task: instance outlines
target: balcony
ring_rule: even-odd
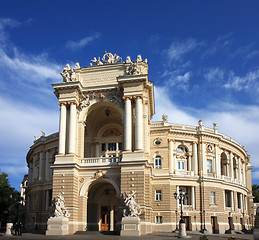
[[[81,159],[81,164],[84,166],[102,166],[113,165],[117,165],[121,160],[121,156],[116,156],[118,157],[111,156],[113,157],[99,157],[85,158]]]

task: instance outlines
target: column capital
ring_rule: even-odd
[[[198,142],[196,141],[191,142],[194,144],[198,144]]]
[[[131,96],[123,96],[122,98],[124,101],[128,100],[132,100],[133,97]]]
[[[77,108],[78,106],[78,102],[76,100],[72,100],[67,102],[68,105],[72,105],[75,104]]]
[[[168,142],[173,142],[174,144],[175,140],[173,139],[168,139]]]
[[[68,102],[63,101],[59,101],[58,104],[60,106],[64,106],[65,105],[66,107],[67,103]]]
[[[134,101],[136,99],[143,99],[143,96],[141,95],[136,95],[138,96],[133,96]]]

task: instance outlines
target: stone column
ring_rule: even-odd
[[[218,179],[221,175],[220,162],[220,158],[219,149],[218,145],[215,145],[215,156],[216,154],[215,158],[216,164],[215,162],[216,170],[216,176]]]
[[[49,151],[46,152],[45,167],[45,178],[48,182],[49,178],[50,167],[49,160]]]
[[[45,209],[48,210],[49,204],[49,190],[46,190],[46,194],[45,205]]]
[[[233,155],[231,151],[229,157],[230,155],[230,176],[233,182],[234,178],[233,167]]]
[[[202,142],[201,145],[202,161],[202,168],[203,174],[207,174],[207,161],[206,156],[205,143]]]
[[[241,183],[242,182],[241,173],[241,161],[239,157],[238,159],[238,170],[239,182]]]
[[[114,206],[111,206],[110,215],[110,231],[114,231]]]
[[[76,136],[76,104],[72,102],[70,105],[70,114],[69,131],[69,148],[68,150],[69,154],[75,154],[75,150]]]
[[[243,184],[246,184],[246,172],[245,161],[242,165],[243,169]]]
[[[42,180],[43,178],[43,152],[40,152],[39,168],[39,180]]]
[[[187,162],[188,160],[188,166],[187,171],[191,171],[192,169],[192,167],[190,166],[192,166],[191,162],[192,158],[191,159],[191,154],[189,154],[188,157]]]
[[[36,154],[33,158],[33,165],[32,170],[33,168],[32,181],[34,181],[35,180],[37,176],[36,163]]]
[[[136,108],[136,115],[135,132],[135,142],[136,150],[143,150],[143,108],[142,97],[138,97],[140,96],[136,97],[136,102],[135,100]]]
[[[95,157],[99,157],[99,143],[97,141],[95,149]]]
[[[195,208],[195,188],[193,185],[191,188],[192,193],[191,191],[192,197],[192,205],[194,211]]]
[[[231,208],[233,212],[234,210],[234,195],[232,190],[231,192]]]
[[[131,99],[128,97],[126,97],[125,100],[125,113],[124,130],[124,150],[127,151],[132,151],[132,114]]]
[[[59,155],[64,155],[65,153],[66,137],[66,116],[67,112],[66,105],[65,106],[62,102],[60,105],[60,114],[59,131]]]
[[[192,170],[194,171],[194,175],[197,175],[198,173],[198,165],[197,150],[197,142],[193,142],[193,147],[192,162]]]
[[[167,140],[169,141],[169,174],[173,174],[175,169],[174,170],[175,165],[174,162],[174,158],[173,153],[174,143],[172,139]]]
[[[179,186],[176,186],[176,193],[179,194]],[[179,200],[177,198],[176,202],[177,200],[177,209],[179,209]]]

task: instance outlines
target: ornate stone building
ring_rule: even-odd
[[[154,100],[153,83],[149,80],[147,60],[142,60],[140,54],[133,63],[128,56],[125,63],[117,54],[106,53],[101,60],[96,58],[91,61],[96,64],[81,68],[78,63],[74,69],[67,65],[62,74],[64,82],[52,85],[60,106],[60,115],[59,132],[46,136],[42,130],[42,136],[35,140],[27,155],[27,161],[29,170],[26,197],[27,212],[25,226],[28,231],[46,231],[46,223],[51,213],[52,199],[62,192],[65,200],[65,205],[69,212],[69,233],[88,230],[107,231],[119,231],[123,209],[123,201],[122,194],[136,191],[136,201],[140,206],[141,234],[157,231],[174,231],[178,226],[180,214],[180,205],[173,195],[183,188],[188,195],[183,204],[183,215],[188,230],[196,231],[205,230],[216,233],[223,233],[229,229],[240,231],[251,227],[252,202],[251,183],[251,166],[246,149],[230,137],[218,132],[216,123],[212,128],[205,127],[200,119],[198,126],[192,126],[168,123],[166,114],[159,123],[150,121],[154,113]]]

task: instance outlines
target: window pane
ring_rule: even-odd
[[[119,143],[119,150],[122,150],[122,143]]]
[[[108,151],[115,151],[116,149],[116,143],[108,143]]]

